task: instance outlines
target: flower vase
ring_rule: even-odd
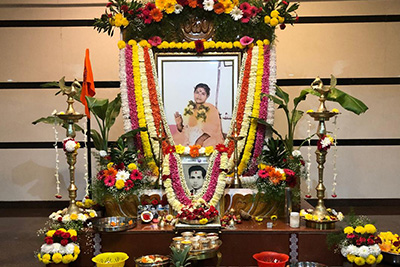
[[[284,211],[285,221],[288,225],[290,221],[290,214],[292,211],[292,195],[291,188],[289,187],[285,187],[285,204]]]

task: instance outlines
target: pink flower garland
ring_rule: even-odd
[[[221,157],[221,153],[219,153],[217,157],[215,159],[213,167],[209,184],[206,192],[202,198],[206,201],[209,202],[212,198],[214,196],[218,180],[220,172],[221,172],[220,167]]]
[[[263,142],[265,135],[266,126],[259,124],[257,128],[255,145],[249,169],[246,175],[254,175],[257,171],[257,159],[260,154],[262,150]],[[269,46],[264,46],[264,61],[262,83],[262,93],[267,94],[269,93],[269,86],[270,68],[269,63],[270,65],[270,51]],[[263,97],[260,103],[260,107],[259,116],[260,119],[266,120],[268,111],[268,97]]]
[[[180,203],[184,204],[185,205],[189,205],[191,204],[191,200],[187,197],[183,189],[180,179],[179,172],[177,164],[177,160],[172,152],[169,159],[171,180],[172,182],[172,186],[174,190],[176,196]]]
[[[125,50],[126,66],[127,88],[128,100],[130,113],[130,117],[131,125],[132,129],[136,129],[139,127],[137,113],[137,108],[135,96],[135,87],[133,79],[133,75],[132,54],[132,47],[128,45]],[[139,151],[143,151],[142,147],[140,134],[138,133],[136,136],[136,146],[137,144]]]

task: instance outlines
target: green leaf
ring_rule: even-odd
[[[330,85],[330,89],[335,88],[337,84],[337,80],[335,76],[331,75]]]
[[[121,139],[122,138],[126,139],[125,138],[135,137],[137,133],[139,133],[141,131],[145,131],[148,129],[144,127],[139,127],[141,128],[134,129],[130,131],[125,133],[126,134],[121,135]]]
[[[277,135],[282,141],[283,139],[282,137],[277,130],[275,130],[273,126],[264,120],[262,119],[250,116],[249,117],[258,121],[257,122],[257,123],[267,126],[267,128]]]
[[[293,110],[292,113],[293,113],[292,116],[292,124],[294,128],[298,122],[302,117],[304,113],[303,111],[297,110]]]
[[[54,82],[44,83],[46,84],[41,84],[40,87],[47,88],[52,87],[59,88],[59,83],[55,81]]]
[[[309,90],[313,90],[311,89],[305,89],[301,91],[300,95],[293,100],[294,106],[296,108],[300,102],[305,100],[307,96],[310,92]]]
[[[106,114],[109,102],[108,99],[98,99],[88,96],[86,96],[86,98],[90,111],[104,121],[106,118]]]
[[[111,127],[115,122],[117,116],[119,115],[121,107],[121,97],[119,93],[116,98],[112,101],[110,103],[108,106],[106,111],[105,124],[108,129],[112,128]]]
[[[95,147],[98,151],[103,150],[107,150],[107,148],[102,148],[103,140],[101,136],[98,131],[97,131],[93,129],[91,129],[91,137],[93,141]]]
[[[294,3],[293,5],[288,8],[287,13],[293,12],[294,11],[298,9],[299,5],[299,3]]]
[[[281,107],[285,106],[283,101],[277,97],[273,95],[268,95],[268,96],[274,103],[279,105],[278,109],[279,108],[283,108]]]
[[[358,98],[353,97],[346,93],[342,91],[335,88],[332,88],[330,92],[327,97],[328,99],[329,100],[337,102],[344,108],[358,115],[365,112],[369,109],[368,108],[362,101],[357,99]]]
[[[275,88],[276,86],[276,94],[279,98],[283,99],[286,104],[288,104],[289,100],[289,95],[285,92],[278,86],[276,84]]]

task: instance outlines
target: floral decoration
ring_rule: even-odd
[[[60,228],[56,230],[50,230],[46,232],[44,240],[46,242],[41,247],[40,251],[37,255],[38,260],[46,264],[54,263],[58,264],[61,263],[68,264],[76,260],[80,253],[80,249],[77,243],[77,232],[73,229],[66,230],[65,228]]]
[[[215,30],[215,39],[219,41],[237,41],[245,36],[256,39],[267,39],[271,42],[275,37],[274,30],[279,24],[281,29],[286,28],[285,24],[292,24],[299,18],[295,12],[299,5],[280,0],[275,0],[263,1],[259,0],[241,3],[237,0],[219,0],[215,1],[207,0],[202,1],[194,0],[157,0],[144,4],[140,2],[124,0],[111,0],[107,3],[105,12],[100,17],[95,19],[94,27],[99,32],[106,32],[112,36],[115,28],[119,28],[125,31],[129,39],[133,39],[138,41],[143,40],[153,42],[155,37],[158,44],[159,39],[170,42],[174,41],[176,42],[183,39],[181,28],[184,23],[193,15],[213,22]],[[202,52],[205,47],[203,41],[200,40],[193,44],[197,52]]]
[[[75,152],[79,147],[80,149],[80,143],[74,140],[74,138],[71,138],[69,137],[63,140],[63,148],[65,152],[69,152],[70,153]]]
[[[371,265],[380,263],[383,257],[381,253],[380,244],[383,241],[378,237],[376,228],[367,217],[363,216],[356,217],[351,215],[348,223],[342,231],[333,237],[337,240],[334,241],[338,251],[350,262],[360,266],[367,264]]]
[[[207,203],[202,199],[200,199],[194,203],[187,206],[185,206],[178,212],[177,216],[180,220],[184,222],[193,221],[198,221],[199,224],[205,224],[209,222],[211,222],[217,217],[219,213],[217,209],[216,210],[214,206],[207,205]]]
[[[88,220],[97,217],[97,214],[95,210],[91,209],[89,209],[79,208],[79,213],[74,213],[70,214],[69,215],[67,207],[65,209],[54,212],[49,215],[49,218],[52,223],[56,225],[52,227],[61,227],[71,229],[73,229],[78,232],[82,231],[82,230],[87,224]]]
[[[380,238],[379,246],[381,250],[382,251],[396,254],[400,254],[400,238],[398,234],[394,234],[390,231],[386,231],[388,232],[380,232],[378,236],[379,240]]]
[[[321,151],[327,151],[334,143],[334,139],[329,135],[324,135],[320,137],[320,138],[317,142],[317,149]]]
[[[328,213],[329,214],[324,217],[318,217],[317,215],[313,215],[314,210],[312,209],[302,209],[300,212],[300,217],[304,218],[305,220],[317,222],[329,222],[342,221],[344,218],[344,214],[343,216],[342,212],[337,212],[336,210],[329,208],[327,210]]]

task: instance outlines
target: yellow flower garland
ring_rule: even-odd
[[[139,59],[139,55],[138,50],[143,48],[139,46],[132,46],[132,59],[134,78],[135,94],[137,109],[138,122],[140,127],[146,127],[146,122],[144,109],[143,104],[142,90],[141,83]],[[157,167],[153,159],[153,154],[151,148],[149,138],[147,131],[141,131],[140,133],[143,147],[143,151],[146,157],[152,159],[149,163],[149,165],[152,169],[153,173],[157,174]]]
[[[259,47],[257,71],[256,72],[256,82],[253,107],[252,116],[257,118],[259,116],[259,112],[261,99],[260,97],[262,85],[262,80],[264,69],[263,70],[264,62],[264,54],[263,43],[257,41],[258,47]],[[251,157],[251,153],[253,148],[256,134],[257,127],[258,125],[256,120],[251,120],[249,133],[248,134],[247,140],[243,155],[240,163],[238,169],[239,174],[242,174],[245,169],[246,168]]]

